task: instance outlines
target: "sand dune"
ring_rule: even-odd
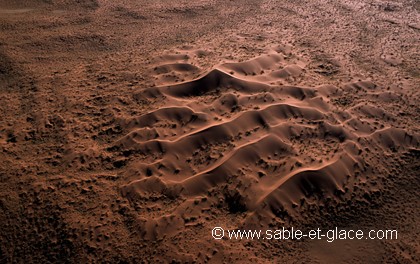
[[[320,194],[325,199],[332,199],[339,204],[348,200],[353,189],[360,184],[360,173],[369,178],[368,168],[371,155],[381,155],[394,151],[403,151],[419,147],[419,136],[397,128],[377,126],[370,120],[392,116],[383,110],[371,105],[359,104],[342,111],[332,101],[346,92],[364,94],[378,88],[371,81],[360,81],[344,84],[340,87],[325,86],[317,87],[304,87],[269,84],[279,78],[287,78],[304,74],[301,67],[294,64],[289,65],[282,59],[284,54],[272,50],[268,54],[244,62],[220,64],[200,77],[177,84],[159,86],[144,90],[145,94],[153,94],[165,102],[165,107],[127,121],[122,129],[129,133],[114,143],[117,151],[136,151],[145,157],[144,161],[132,166],[137,178],[122,188],[123,194],[134,201],[151,197],[155,194],[162,194],[171,197],[184,197],[188,199],[197,199],[233,184],[236,186],[233,204],[229,205],[230,210],[249,213],[253,217],[259,215],[260,219],[271,219],[279,214],[299,220],[300,204]],[[175,236],[177,232],[171,234],[166,231],[172,225],[181,232],[179,216],[185,206],[182,202],[165,213],[165,220],[158,218],[145,219],[146,222],[166,221],[153,229],[155,239],[160,235]],[[318,141],[332,142],[336,145],[334,153],[325,153],[314,158],[303,149]],[[178,66],[165,67],[166,71],[197,71],[197,67],[186,67],[186,62],[180,62]],[[180,55],[163,56],[162,65],[176,58],[189,59]],[[215,205],[221,197],[216,196],[206,199]],[[379,93],[375,97],[390,97],[389,93]],[[368,155],[359,155],[366,149],[373,150]],[[245,216],[243,226],[250,223]]]

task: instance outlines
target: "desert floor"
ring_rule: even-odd
[[[383,1],[377,0],[283,0],[244,0],[150,1],[0,0],[0,263],[82,263],[97,262],[120,263],[162,262],[185,263],[420,263],[420,122],[420,47],[420,2],[416,0]],[[345,240],[328,243],[324,240],[215,240],[211,235],[212,228],[218,226],[231,229],[297,228],[397,229],[397,240]]]

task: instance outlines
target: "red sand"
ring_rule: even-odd
[[[172,262],[341,263],[419,263],[419,144],[419,3],[414,1],[256,1],[142,1],[22,1],[0,1],[0,165],[0,212],[1,233],[0,260],[6,262]],[[325,242],[321,241],[243,241],[213,240],[211,230],[215,225],[227,228],[336,227],[359,229],[398,229],[398,240]]]

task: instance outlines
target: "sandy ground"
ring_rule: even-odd
[[[419,149],[420,5],[418,1],[328,0],[304,1],[245,0],[229,1],[208,0],[186,1],[73,1],[6,1],[0,0],[0,262],[5,263],[85,263],[89,262],[130,263],[153,262],[194,263],[418,263],[420,258]],[[231,228],[295,228],[398,229],[398,240],[348,240],[331,243],[317,240],[285,241],[250,240],[246,241],[213,240],[210,230],[216,226]]]

